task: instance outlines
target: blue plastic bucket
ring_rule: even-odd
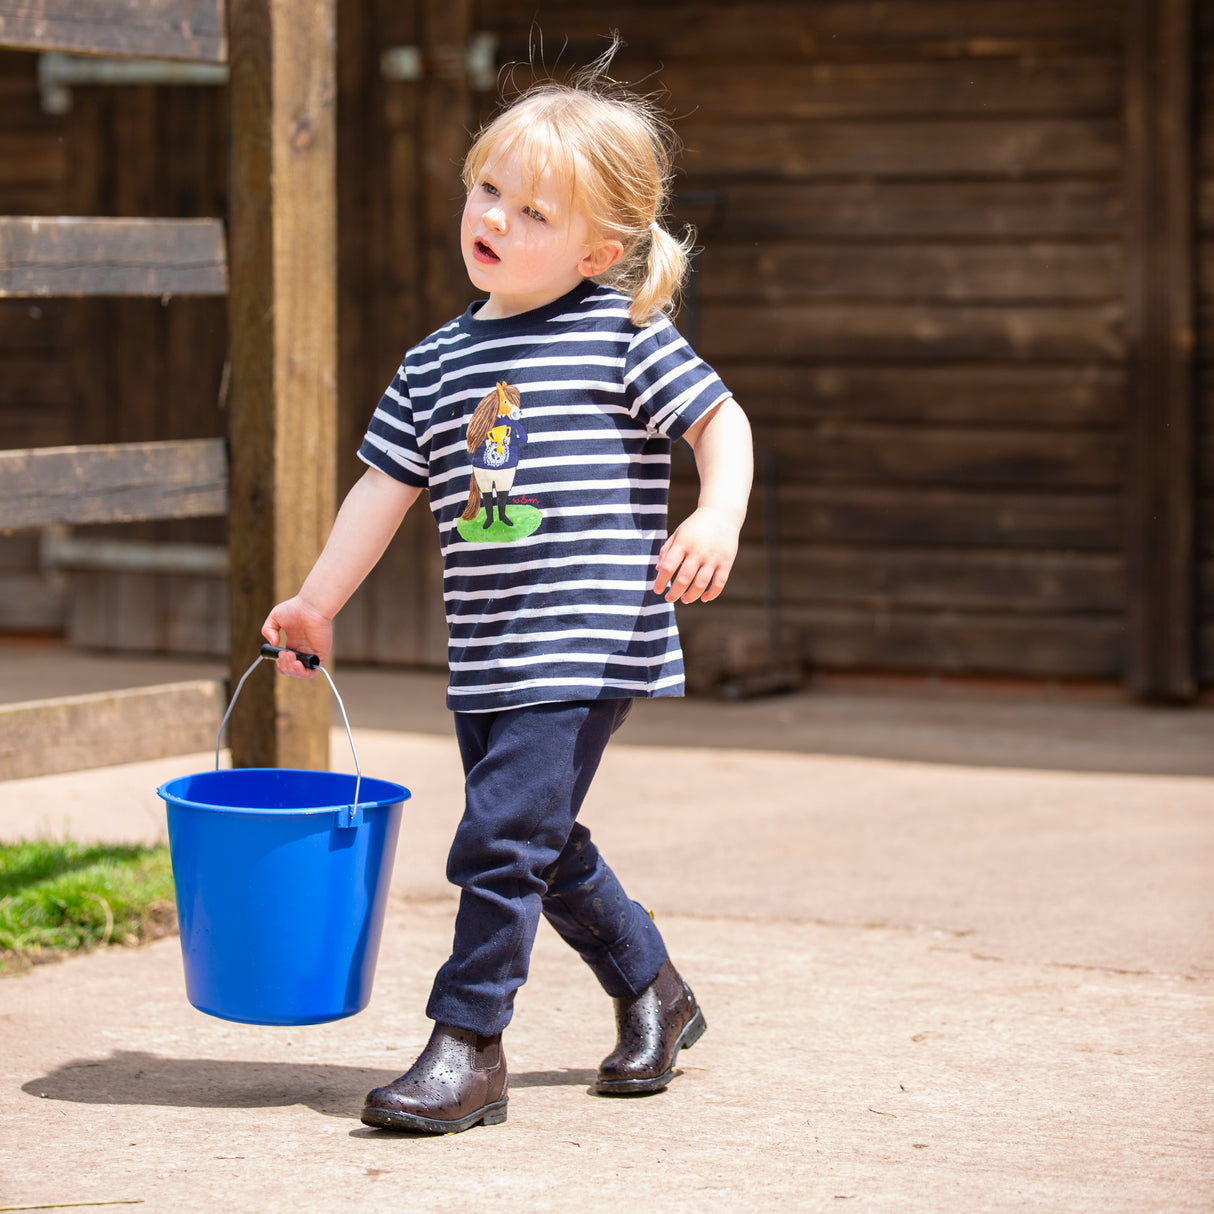
[[[396,783],[348,774],[296,769],[246,768],[205,772],[167,781],[156,790],[165,801],[187,995],[197,1010],[226,1020],[265,1025],[304,1025],[340,1019],[362,1010],[370,1000],[403,804],[410,791]]]

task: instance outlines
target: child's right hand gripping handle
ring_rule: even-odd
[[[293,650],[272,645],[268,643],[263,643],[259,651],[263,657],[276,659],[280,654],[291,654],[309,669],[314,670],[320,667],[321,661],[319,655],[303,653]]]

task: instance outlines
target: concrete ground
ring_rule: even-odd
[[[972,691],[928,684],[816,685],[790,697],[734,704],[693,701],[640,704],[609,751],[584,813],[629,891],[654,910],[678,965],[697,993],[710,1025],[666,1093],[633,1101],[592,1097],[587,1086],[613,1039],[610,1005],[583,967],[544,926],[505,1042],[512,1076],[508,1122],[440,1139],[369,1131],[357,1121],[363,1093],[404,1070],[429,1034],[423,1010],[432,975],[448,951],[455,900],[443,877],[444,852],[461,805],[459,769],[437,677],[351,670],[338,673],[365,772],[410,786],[373,998],[366,1012],[332,1024],[289,1029],[240,1026],[199,1014],[186,1002],[178,941],[103,951],[0,980],[0,1207],[140,1202],[151,1211],[494,1210],[829,1211],[1209,1211],[1214,1209],[1214,1066],[1210,1048],[1214,975],[1214,711],[1144,709],[1103,690]],[[157,839],[166,829],[157,784],[213,764],[205,754],[0,785],[0,836]],[[4,655],[3,699],[94,689],[187,677],[208,667],[92,658],[62,668],[36,646]],[[334,733],[332,767],[351,770],[344,733]]]

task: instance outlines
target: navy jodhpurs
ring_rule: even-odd
[[[629,899],[577,817],[610,735],[628,713],[630,699],[547,704],[492,713],[455,713],[456,732],[465,771],[465,811],[454,838],[447,866],[448,880],[461,888],[452,955],[436,975],[426,1014],[436,1022],[490,1036],[501,1031],[511,1018],[515,993],[527,977],[531,949],[541,913],[588,964],[609,996],[637,995],[652,983],[668,954],[649,913]]]

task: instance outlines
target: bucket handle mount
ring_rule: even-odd
[[[355,798],[352,805],[337,807],[337,826],[342,827],[358,827],[362,821],[360,800],[361,766],[344,704],[328,671],[321,665],[319,656],[295,653],[299,660],[312,669],[319,669],[328,682],[340,710],[352,753],[356,770]],[[263,661],[273,661],[285,650],[266,643],[261,646],[259,653],[241,677],[222,720],[216,737],[215,760],[216,770],[219,770],[219,755],[222,738],[230,716],[246,680],[257,666]]]

